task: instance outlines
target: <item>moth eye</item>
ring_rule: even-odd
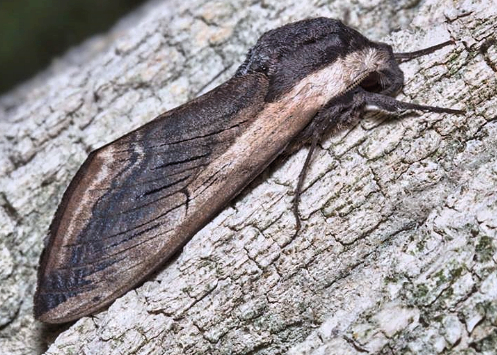
[[[374,72],[370,74],[361,82],[360,86],[367,91],[372,92],[379,92],[383,89],[382,80],[381,74],[377,72]]]

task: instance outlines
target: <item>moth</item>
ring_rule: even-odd
[[[306,169],[317,144],[324,135],[357,122],[363,111],[373,109],[395,113],[410,110],[457,114],[463,111],[398,101],[392,97],[403,87],[404,76],[397,62],[429,53],[452,42],[409,53],[394,53],[390,45],[372,41],[337,20],[326,18],[315,18],[300,21],[269,31],[262,35],[231,79],[205,94],[185,104],[160,115],[148,123],[91,153],[70,183],[55,214],[40,262],[37,287],[34,299],[34,314],[38,320],[49,323],[64,323],[97,312],[146,279],[151,273],[159,268],[197,232],[211,220],[279,155],[291,152],[306,144],[310,144],[309,152],[298,182],[294,205],[298,229],[300,225],[297,209]]]

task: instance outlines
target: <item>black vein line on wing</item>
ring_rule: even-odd
[[[98,259],[98,261],[103,260],[105,260],[112,257],[113,256],[121,254],[122,252],[126,252],[139,246],[152,240],[157,239],[155,238],[165,235],[175,229],[173,228],[170,229],[164,232],[158,233],[149,238],[147,238],[137,243],[133,244],[128,247],[123,249],[119,249],[116,253],[110,254],[103,259]]]
[[[74,264],[69,265],[71,266],[62,267],[58,267],[55,271],[70,271],[74,270],[75,271],[79,270],[84,269],[89,265],[94,265],[99,262],[110,259],[110,257],[106,256],[98,259],[93,259],[89,261],[85,261],[84,263]],[[125,259],[126,257],[127,256],[123,256],[123,258],[115,260],[114,263],[109,265],[108,267],[94,271],[96,272],[104,270],[116,263],[121,261]],[[87,276],[94,274],[92,273]]]
[[[119,188],[123,188],[125,189],[144,185],[145,184],[151,183],[168,178],[176,176],[191,170],[197,169],[200,167],[206,166],[207,164],[206,162],[205,164],[201,164],[190,167],[184,169],[171,174],[165,175],[154,179],[148,180],[143,181],[135,184],[119,185]],[[88,190],[89,192],[96,191],[107,191],[110,189],[108,188],[93,188]]]
[[[85,292],[89,292],[93,291],[96,287],[94,286],[104,282],[108,282],[108,279],[104,278],[100,278],[99,280],[91,283],[87,285],[81,287],[77,289],[73,287],[61,291],[49,290],[44,289],[39,292],[40,295],[45,294],[49,294],[53,295],[60,294],[65,294],[69,291],[77,293],[75,294],[80,294]],[[132,265],[132,266],[125,269],[121,269],[114,275],[118,275],[131,269],[135,268],[144,263],[148,261],[148,259],[144,258],[137,263]],[[75,296],[69,296],[65,298],[67,299],[71,298]],[[121,261],[125,258],[123,258],[118,261]]]
[[[120,249],[115,253],[109,254],[105,254],[105,256],[94,259],[87,260],[83,263],[73,264],[75,266],[57,268],[57,270],[76,270],[85,269],[89,265],[93,265],[96,263],[110,259],[114,256],[118,255],[135,247],[142,244],[154,239],[159,236],[166,234],[174,230],[174,227],[163,232],[157,234],[138,243],[134,244],[129,247],[124,249]],[[158,224],[139,232],[128,238],[126,238],[118,243],[114,243],[114,245],[105,246],[102,250],[113,248],[118,245],[129,241],[135,238],[140,235],[147,233],[161,225],[159,222]],[[120,261],[126,257],[122,257],[124,258],[119,260]]]
[[[172,186],[174,186],[183,182],[191,177],[191,174],[188,174],[188,175],[184,177],[170,183],[154,189],[148,191],[139,196],[138,198],[142,198],[150,195],[155,194]]]
[[[127,214],[146,207],[168,198],[178,193],[184,194],[187,198],[186,207],[188,210],[189,195],[187,190],[185,190],[188,185],[187,183],[186,185],[174,190],[169,193],[158,198],[140,205],[131,208],[118,213],[108,214],[104,217],[97,217],[99,216],[92,217],[96,220],[101,219],[107,219],[118,214]],[[110,238],[115,237],[128,232],[135,229],[140,227],[144,225],[138,225],[132,229],[117,233],[109,236],[85,240],[84,242],[64,245],[64,247],[82,245],[92,241],[102,240],[106,240]],[[189,175],[167,186],[168,187],[179,184],[194,176],[198,174],[189,174]],[[200,164],[192,168],[186,169],[181,172],[197,169],[204,166],[208,166],[208,162],[204,164]],[[162,214],[158,219],[163,216]]]
[[[157,148],[163,146],[174,145],[194,140],[208,138],[239,127],[245,123],[249,121],[249,119],[238,122],[231,126],[212,132],[202,135],[192,137],[181,140],[164,143],[159,144],[155,145],[146,146],[147,149]],[[113,153],[115,154],[129,152],[135,149],[133,147],[125,149],[119,150],[115,150]],[[138,139],[133,141],[133,143],[139,143],[150,140],[147,138]],[[147,154],[142,154],[145,155]]]
[[[109,189],[96,199],[96,200],[91,208],[91,221],[102,220],[104,215],[101,210],[101,203],[104,202],[103,207],[105,207],[107,199],[109,199],[109,203],[114,203],[117,201],[122,200],[123,189],[119,187],[118,178],[111,182]],[[129,182],[137,176],[137,168],[147,166],[147,159],[143,162],[139,160],[136,153],[132,151],[126,165],[120,170],[119,174],[124,177],[124,181]],[[82,245],[92,241],[85,238],[86,236],[91,234],[94,230],[94,225],[87,223],[79,232],[75,240]],[[150,220],[132,228],[131,231],[136,229],[151,222]],[[170,213],[170,211],[178,207],[177,205],[164,213]],[[157,218],[161,218],[164,214],[157,217],[152,218],[153,221]],[[104,218],[110,218],[107,213]],[[113,191],[117,191],[117,194],[114,194]]]
[[[97,261],[101,261],[109,259],[109,255],[104,256],[106,257],[100,257],[96,259],[85,260],[83,263],[71,264],[71,266],[63,267],[58,268],[57,270],[77,270],[82,268],[88,265],[93,264]],[[120,244],[131,240],[156,228],[161,224],[158,224],[160,223],[156,224],[151,227],[145,229],[125,238],[115,245],[106,246],[101,250],[107,249],[110,247],[116,246]],[[79,245],[77,246],[82,245],[82,244],[77,244]],[[99,240],[103,240],[101,239],[96,239]],[[83,244],[88,244],[89,243],[85,243]],[[72,245],[75,246],[77,245]]]
[[[140,167],[147,166],[147,160],[139,162],[137,156],[137,152],[133,151],[130,156],[125,167],[121,170],[120,174],[130,174],[126,179],[127,182],[131,181],[134,176],[136,176],[136,169]],[[122,190],[117,183],[116,179],[106,192],[99,197],[93,205],[92,212],[92,219],[96,220],[104,218],[100,213],[96,213],[95,208],[100,205],[100,202],[108,198],[115,199],[111,197],[113,191],[118,190]],[[179,205],[172,208],[161,214],[157,217],[154,216],[153,218],[143,223],[139,224],[128,230],[103,238],[105,240],[133,231],[146,225],[157,219],[161,218],[176,209],[184,205],[184,203],[180,203]],[[102,241],[102,238],[86,239],[85,236],[92,233],[91,226],[87,224],[78,234],[77,240],[79,242],[72,245],[84,245],[93,242]],[[109,218],[110,216],[106,213],[105,218]],[[184,192],[178,192],[184,195]]]
[[[211,186],[218,180],[218,173],[223,170],[232,163],[228,162],[221,167],[213,174],[206,180],[202,183],[202,189],[195,191],[195,193],[192,197],[192,200],[196,198],[196,197],[200,195]]]
[[[40,289],[40,294],[65,294],[69,292],[75,292],[76,294],[93,290],[95,288],[94,285],[101,282],[108,281],[106,278],[102,278],[97,282],[93,282],[88,284],[80,285],[81,286],[66,287],[61,290],[61,288],[57,289],[51,288],[44,288],[42,292]],[[106,268],[100,269],[83,277],[84,279],[98,272],[105,270]],[[108,266],[121,262],[127,257],[123,256],[124,257],[114,261],[114,263]],[[72,298],[74,296],[67,296],[66,299]],[[60,268],[55,270],[61,270]]]
[[[64,248],[66,248],[83,245],[86,244],[97,241],[104,241],[109,239],[115,237],[119,236],[123,234],[128,233],[141,227],[145,226],[150,223],[163,217],[169,213],[183,206],[185,204],[183,203],[180,204],[170,209],[156,217],[144,223],[135,226],[131,229],[126,230],[115,234],[103,237],[96,238],[90,239],[86,239],[83,241],[79,243],[75,243],[63,245]],[[185,194],[180,190],[176,192],[174,193],[180,193]]]
[[[148,261],[148,259],[144,258],[137,263],[132,265],[132,266],[125,269],[119,269],[119,271],[113,275],[113,276],[121,274],[133,268],[137,267],[142,264]],[[102,278],[101,278],[97,281],[93,282],[89,285],[87,286],[93,286],[91,287],[87,287],[88,289],[88,291],[87,290],[83,290],[83,292],[93,291],[96,287],[94,286],[109,281],[104,277]],[[121,258],[120,262],[122,260]],[[80,293],[82,292],[77,292]]]
[[[133,207],[129,209],[126,210],[113,213],[108,213],[104,215],[106,216],[95,216],[91,217],[95,220],[98,220],[107,219],[114,216],[129,213],[146,206],[154,203],[162,199],[168,198],[176,193],[181,192],[182,188],[182,187],[177,189],[166,195],[162,196],[156,200],[150,201],[142,205]],[[155,190],[160,190],[173,186],[182,182],[186,180],[192,176],[192,174],[191,174],[186,177],[178,180],[172,183]],[[137,197],[140,198],[145,197],[146,193],[139,196]]]
[[[181,191],[185,188],[183,187],[178,189],[177,189],[166,195],[160,197],[152,201],[150,201],[146,203],[139,206],[134,207],[123,212],[124,213],[126,213],[134,211],[150,205],[155,203],[159,201],[167,198],[172,196],[177,193],[184,193]],[[188,178],[189,178],[193,175],[189,175]]]
[[[186,186],[182,188],[179,192],[180,192],[184,194],[186,198],[185,205],[185,215],[188,215],[188,212],[190,204],[191,199],[190,194],[187,188],[188,185],[186,185]]]
[[[100,219],[107,219],[110,217],[117,215],[121,215],[134,212],[135,211],[145,207],[156,203],[161,200],[166,199],[178,193],[184,193],[181,191],[185,188],[183,187],[182,187],[175,190],[152,201],[150,201],[144,204],[130,208],[121,212],[117,212],[112,214],[108,214],[104,217],[94,217],[95,220]],[[103,238],[99,238],[101,241],[109,237],[105,237]],[[120,232],[119,234],[126,233],[124,232]],[[190,174],[187,178],[191,178]],[[183,181],[179,181],[178,183],[182,182]],[[171,185],[177,185],[175,184],[177,183],[173,184]]]
[[[184,204],[184,202],[176,206],[153,218],[144,223],[135,226],[131,229],[109,236],[107,236],[103,238],[95,239],[98,240],[104,240],[123,234],[130,232],[136,229],[144,226],[148,224],[165,216],[176,209],[181,208]],[[180,189],[179,191],[175,192],[176,193],[182,193]]]
[[[176,165],[189,163],[192,162],[199,160],[210,155],[210,152],[208,152],[200,155],[186,158],[181,160],[170,162],[157,166],[150,168],[150,170],[156,170],[165,168]]]
[[[158,147],[166,145],[174,145],[186,142],[197,139],[209,138],[209,137],[217,135],[235,128],[239,128],[241,126],[245,123],[249,121],[248,119],[239,122],[233,125],[211,133],[201,136],[194,137],[172,142],[164,143],[160,144]]]

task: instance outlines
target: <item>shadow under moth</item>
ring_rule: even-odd
[[[37,288],[34,298],[34,314],[37,319],[49,323],[64,323],[98,311],[143,281],[162,265],[214,217],[279,155],[291,152],[306,144],[310,144],[309,152],[298,181],[294,204],[298,230],[300,226],[297,208],[305,173],[316,145],[325,134],[357,123],[362,112],[373,109],[395,113],[411,110],[459,114],[463,111],[396,101],[393,97],[403,87],[404,76],[397,63],[429,53],[452,42],[409,53],[394,53],[390,45],[371,41],[335,19],[316,18],[292,23],[263,34],[231,79],[205,94],[183,105],[162,114],[150,122],[89,154],[65,192],[54,217],[40,262]]]

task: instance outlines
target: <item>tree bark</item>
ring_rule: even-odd
[[[497,6],[489,0],[455,5],[447,0],[416,2],[381,1],[374,4],[322,1],[307,4],[300,1],[172,1],[150,4],[139,17],[63,57],[47,73],[0,98],[0,203],[0,348],[4,354],[68,354],[360,354],[429,354],[442,353],[493,354],[497,345],[497,52]],[[66,186],[89,152],[219,84],[232,75],[260,34],[288,22],[312,16],[341,18],[370,38],[390,43],[398,51],[416,50],[454,38],[455,43],[432,54],[402,65],[407,81],[399,100],[468,110],[465,115],[410,114],[398,119],[381,115],[367,115],[359,125],[323,140],[308,172],[301,201],[302,230],[295,236],[291,205],[297,177],[307,153],[305,148],[287,159],[279,159],[191,241],[180,254],[149,281],[114,302],[107,310],[62,328],[48,328],[32,318],[32,304],[38,260],[49,223]]]

